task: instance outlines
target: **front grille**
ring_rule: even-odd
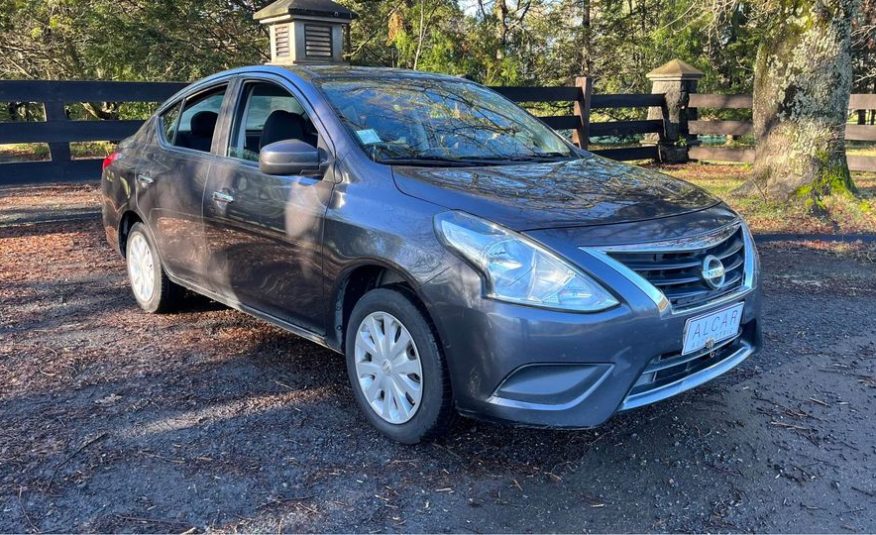
[[[663,244],[656,249],[643,245],[641,251],[634,248],[625,248],[607,252],[612,257],[640,275],[663,293],[676,311],[707,303],[739,289],[744,283],[745,245],[742,227],[738,225],[727,232],[720,232],[717,239],[703,239],[701,248],[680,242],[678,250]],[[716,289],[708,285],[702,275],[704,259],[711,255],[721,260],[726,272],[724,284]]]
[[[654,390],[688,376],[715,364],[734,354],[742,347],[743,339],[741,330],[736,337],[719,343],[712,347],[686,355],[671,353],[658,356],[650,362],[628,395],[628,397]]]

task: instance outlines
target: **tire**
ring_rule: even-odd
[[[355,305],[347,325],[345,349],[348,374],[356,401],[368,421],[386,436],[401,443],[413,444],[446,434],[455,416],[447,367],[432,328],[412,297],[397,289],[380,288],[367,292]],[[379,346],[380,336],[389,330],[389,346]],[[406,338],[395,322],[409,333],[411,343],[406,345]],[[394,355],[387,365],[385,355]],[[375,338],[372,333],[375,329],[379,336]],[[417,384],[421,388],[417,397]]]
[[[134,223],[126,239],[126,259],[128,275],[134,297],[140,307],[145,311],[151,313],[163,313],[177,309],[183,293],[183,289],[169,280],[162,267],[160,259],[148,232],[142,223]]]

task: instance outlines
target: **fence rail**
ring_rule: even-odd
[[[162,102],[184,87],[185,83],[145,82],[62,81],[27,80],[0,81],[0,102],[22,102],[44,104],[45,121],[17,121],[0,123],[0,144],[33,143],[48,143],[51,161],[0,163],[0,184],[15,184],[49,182],[63,182],[96,180],[100,175],[100,159],[72,159],[70,142],[116,141],[132,135],[144,121],[130,120],[70,120],[67,111],[67,105],[86,102]]]
[[[692,135],[711,135],[744,136],[753,133],[753,121],[723,120],[693,120],[688,122],[688,132]],[[695,117],[698,108],[725,109],[751,109],[753,102],[751,95],[690,94],[689,99],[689,107]],[[696,160],[711,160],[750,163],[755,159],[755,148],[738,148],[703,146],[699,145],[689,148],[689,157]],[[876,125],[848,124],[845,131],[845,139],[849,141],[876,141]],[[851,94],[848,110],[876,110],[876,94]],[[847,159],[851,171],[876,171],[876,157],[848,155]]]
[[[583,148],[589,148],[590,137],[601,136],[627,136],[639,134],[656,134],[661,140],[665,133],[665,125],[663,120],[591,122],[591,110],[601,109],[665,107],[665,96],[661,94],[593,94],[593,78],[578,77],[574,87],[511,87],[505,86],[492,88],[507,98],[518,103],[540,103],[573,102],[573,115],[540,117],[549,127],[559,130],[572,130],[574,143]],[[653,160],[658,158],[658,149],[656,144],[634,147],[598,149],[591,152],[617,160]]]

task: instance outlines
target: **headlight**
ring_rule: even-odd
[[[582,312],[595,312],[617,305],[619,301],[589,277],[527,238],[495,224],[461,212],[444,212],[435,217],[435,231],[443,242],[481,270],[486,279],[489,297],[510,302],[540,307]]]
[[[755,243],[753,235],[746,223],[742,221],[741,225],[743,229],[743,236],[745,248],[745,275],[747,280],[745,281],[748,286],[756,286],[760,268],[760,261],[758,252]]]

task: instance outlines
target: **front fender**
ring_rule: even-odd
[[[326,325],[338,326],[339,302],[343,302],[343,293],[350,274],[362,267],[384,268],[398,274],[425,303],[420,288],[445,270],[451,253],[440,243],[433,229],[433,216],[444,209],[431,203],[405,195],[396,189],[390,177],[375,166],[367,179],[359,180],[348,177],[336,186],[326,214],[323,239],[323,252],[327,302],[326,313]]]

